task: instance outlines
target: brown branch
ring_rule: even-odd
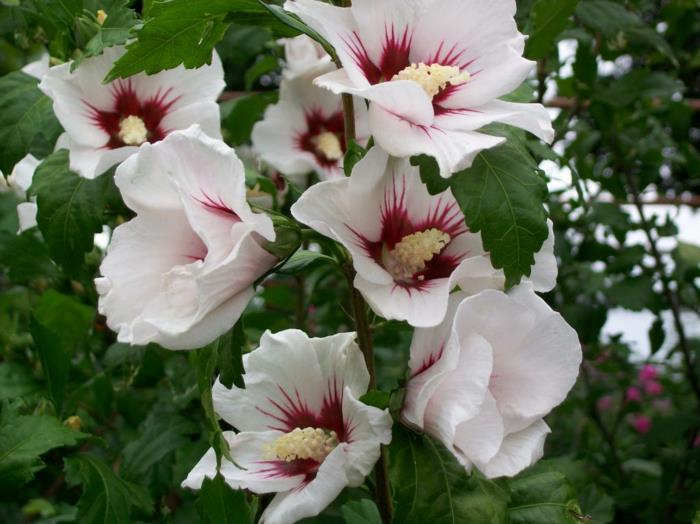
[[[700,402],[700,382],[696,373],[692,351],[681,317],[681,305],[678,296],[673,290],[660,252],[657,246],[657,241],[652,232],[653,228],[644,214],[645,203],[641,199],[638,185],[635,177],[623,169],[624,176],[640,218],[640,222],[648,241],[651,253],[655,261],[656,271],[661,281],[663,290],[673,317],[674,324],[679,338],[679,346],[682,353],[687,380],[699,404]]]
[[[544,102],[544,106],[551,108],[567,109],[586,108],[590,107],[590,101],[587,100],[581,101],[575,98],[559,97],[555,97],[550,100]],[[219,101],[222,102],[232,100],[247,96],[261,93],[266,91],[226,91],[220,96]],[[684,99],[690,109],[696,111],[700,111],[700,99],[693,98]],[[653,99],[659,101],[661,99]]]
[[[573,109],[577,107],[581,107],[586,108],[590,106],[590,101],[586,100],[580,101],[575,98],[560,97],[558,96],[544,103],[545,106],[552,108],[569,109]],[[690,109],[696,111],[700,111],[700,99],[692,98],[688,98],[684,100]],[[661,103],[661,99],[656,98],[652,99],[655,104]]]

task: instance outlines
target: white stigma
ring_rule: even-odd
[[[296,428],[292,431],[278,438],[264,449],[265,459],[279,459],[287,462],[291,462],[298,459],[310,459],[315,461],[321,463],[339,443],[337,435],[335,431],[328,431],[323,429],[307,427],[307,428]]]
[[[394,249],[384,254],[383,259],[387,271],[397,280],[405,280],[409,279],[426,268],[426,263],[441,252],[451,240],[450,235],[438,229],[433,228],[418,232],[403,237],[400,242],[395,245]]]
[[[340,160],[343,156],[342,143],[336,134],[328,131],[325,131],[313,138],[313,142],[317,151],[329,160]]]
[[[418,64],[412,64],[401,71],[392,78],[392,80],[411,80],[417,82],[426,92],[431,98],[436,95],[449,84],[455,86],[467,83],[470,79],[470,75],[466,70],[461,72],[458,66],[446,66],[435,63],[428,65],[422,62]]]
[[[147,141],[148,131],[143,120],[137,116],[131,115],[121,120],[118,136],[125,144],[137,146]]]

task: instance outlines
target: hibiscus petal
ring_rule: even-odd
[[[458,427],[479,414],[488,391],[489,378],[492,370],[492,350],[490,344],[481,336],[474,334],[467,340],[463,340],[456,367],[444,376],[437,387],[429,396],[430,400],[425,410],[424,427],[430,434],[435,436],[450,448],[460,444],[455,441]],[[496,439],[496,434],[491,436]]]
[[[230,391],[217,382],[213,390],[215,411],[225,420],[239,430],[248,431],[262,431],[271,429],[290,431],[296,427],[313,427],[324,422],[324,402],[332,403],[336,401],[332,387],[342,393],[344,375],[331,377],[323,374],[317,351],[307,335],[299,330],[286,330],[275,334],[266,331],[261,338],[259,348],[244,357],[246,390],[233,387]],[[356,358],[346,362],[364,366],[364,361],[359,362]],[[349,346],[343,350],[350,352],[357,349]],[[332,405],[333,410],[340,407]]]
[[[506,436],[496,456],[487,463],[478,467],[489,479],[503,476],[513,476],[538,461],[543,456],[545,437],[551,430],[544,421],[540,420],[523,430]]]
[[[266,448],[283,434],[275,431],[266,432],[248,432],[236,434],[232,432],[225,432],[224,436],[229,444],[230,452],[235,464],[224,458],[222,460],[220,472],[227,484],[235,489],[247,489],[259,494],[290,491],[303,485],[305,478],[304,474],[290,474],[293,470],[278,460],[267,460],[264,456]],[[210,448],[182,483],[183,488],[200,489],[205,478],[214,478],[217,473],[215,451]]]
[[[100,312],[107,315],[107,324],[114,330],[118,332],[120,340],[137,344],[150,342],[150,339],[138,340],[132,338],[134,325],[140,318],[145,308],[160,292],[162,274],[168,271],[174,266],[191,263],[191,254],[201,251],[201,242],[181,215],[164,213],[159,215],[141,215],[115,229],[108,251],[108,256],[103,260],[100,271],[104,278],[98,280],[100,293],[99,308]]]
[[[543,416],[564,400],[576,381],[582,356],[577,334],[558,313],[551,310],[542,299],[535,294],[531,286],[523,284],[510,293],[509,299],[537,315],[533,327],[524,332],[524,338],[517,345],[493,343],[495,358],[494,373],[498,376],[492,381],[491,390],[499,404],[499,408],[504,415],[530,418]],[[522,391],[527,391],[528,395],[523,395]]]
[[[455,111],[446,113],[436,118],[436,125],[448,130],[463,130],[470,131],[475,130],[495,122],[503,123],[527,130],[546,142],[551,142],[554,137],[554,131],[551,124],[551,118],[547,110],[541,104],[527,103],[516,103],[494,100],[484,104],[470,109],[466,112]]]
[[[353,57],[358,53],[363,54],[361,47],[357,47],[357,39],[353,35],[358,33],[359,29],[352,15],[351,10],[332,6],[316,0],[287,0],[284,5],[284,9],[297,15],[322,36],[334,47],[342,63],[355,84],[360,86],[369,84],[358,64]]]
[[[496,402],[491,393],[487,391],[477,414],[470,419],[462,422],[455,428],[454,442],[452,446],[455,450],[457,458],[468,468],[471,462],[480,467],[494,457],[502,446],[505,432],[502,417],[498,410]]]
[[[343,448],[339,446],[328,455],[321,465],[315,478],[300,489],[277,494],[261,516],[260,524],[293,524],[304,518],[316,516],[335,500],[340,493],[348,484],[348,480],[345,468],[347,460]]]
[[[389,156],[379,148],[375,147],[354,167],[352,177],[319,183],[308,189],[292,207],[291,212],[296,219],[324,235],[341,242],[352,254],[355,269],[374,282],[389,284],[392,280],[388,273],[376,263],[360,242],[361,237],[372,241],[380,240],[381,232],[381,214],[380,210],[384,195],[384,176]]]
[[[468,131],[455,131],[441,128],[437,124],[431,125],[418,125],[386,110],[378,104],[370,104],[369,115],[370,128],[376,141],[391,155],[399,157],[408,157],[420,154],[424,154],[434,157],[439,164],[441,177],[448,178],[455,172],[470,165],[478,153],[483,150],[494,147],[504,142],[505,138]]]

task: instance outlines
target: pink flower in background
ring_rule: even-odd
[[[700,435],[698,435],[695,439],[693,445],[694,448],[699,448],[700,446]]]
[[[645,434],[649,433],[652,427],[652,422],[650,418],[645,415],[637,414],[632,416],[632,425],[635,430],[640,434]]]
[[[625,399],[629,402],[640,402],[642,397],[640,389],[636,387],[629,387],[626,392],[625,397]]]
[[[651,380],[643,383],[645,393],[651,396],[657,396],[663,393],[664,389],[661,383],[655,380]]]
[[[519,32],[514,19],[516,4],[514,0],[463,1],[459,0],[357,0],[348,8],[335,7],[317,0],[288,0],[283,7],[301,18],[334,46],[344,68],[326,74],[317,79],[317,84],[334,92],[356,95],[369,101],[369,122],[371,134],[379,145],[393,156],[402,157],[425,154],[435,157],[443,177],[469,166],[480,151],[504,143],[504,138],[478,132],[484,125],[499,122],[525,129],[550,142],[554,135],[549,115],[542,105],[506,102],[498,99],[517,89],[527,78],[536,63],[523,58],[525,37]]]
[[[656,380],[658,377],[658,371],[653,365],[647,364],[641,368],[639,372],[638,377],[641,382],[652,380]]]
[[[598,399],[597,403],[597,407],[599,411],[605,412],[610,410],[613,404],[613,397],[610,395],[606,395]]]
[[[246,489],[259,494],[276,494],[259,521],[265,524],[291,524],[320,513],[346,488],[361,485],[379,457],[381,445],[390,443],[392,419],[388,412],[364,404],[358,400],[368,390],[369,376],[363,356],[354,340],[355,333],[345,333],[323,338],[310,338],[299,330],[287,330],[274,334],[267,332],[262,336],[259,348],[244,356],[245,389],[227,389],[218,381],[213,388],[214,407],[218,415],[240,432],[225,432],[235,464],[224,459],[219,471],[229,485],[236,489]],[[205,477],[212,478],[218,473],[215,451],[211,448],[189,474],[182,486],[199,490]]]

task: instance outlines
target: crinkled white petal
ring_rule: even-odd
[[[543,455],[546,436],[551,430],[543,420],[539,420],[523,430],[506,436],[497,454],[488,462],[477,466],[489,479],[503,476],[514,476],[526,468],[537,462]]]

